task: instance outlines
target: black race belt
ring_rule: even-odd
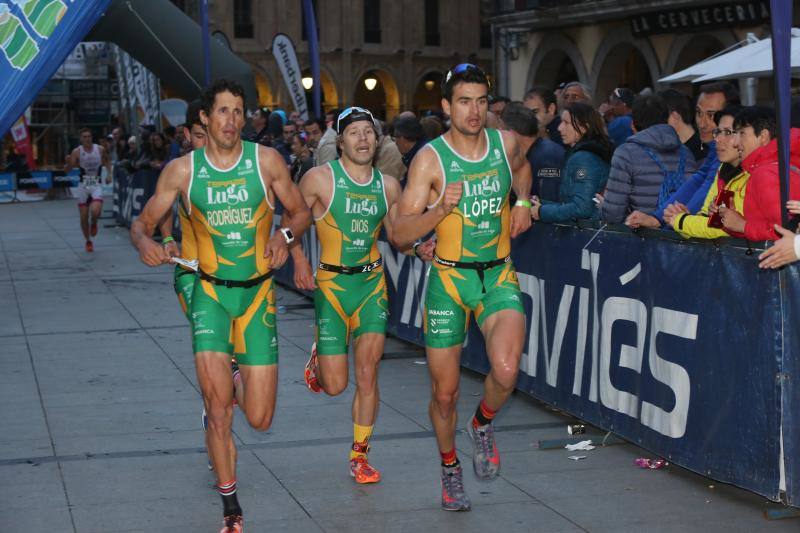
[[[201,270],[198,270],[198,276],[203,280],[218,286],[223,286],[229,288],[249,288],[255,286],[272,277],[273,271],[271,270],[266,273],[254,278],[246,280],[228,280],[217,278],[206,273]]]
[[[350,275],[370,272],[382,266],[382,256],[375,261],[371,263],[361,265],[351,266],[334,265],[320,262],[317,269],[341,274]]]
[[[476,270],[481,271],[485,270],[510,262],[510,255],[505,257],[486,262],[470,262],[452,261],[441,258],[437,256],[434,256],[434,261],[442,265],[450,267]]]
[[[510,255],[487,262],[466,262],[446,260],[434,255],[434,261],[444,266],[458,268],[475,270],[481,283],[482,289],[482,293],[486,293],[486,290],[484,276],[484,271],[503,264],[510,262]]]

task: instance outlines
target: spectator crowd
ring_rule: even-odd
[[[731,236],[755,241],[778,240],[781,215],[775,110],[764,106],[741,106],[736,88],[725,82],[702,85],[696,99],[672,88],[657,92],[646,89],[638,94],[626,87],[618,87],[599,101],[587,86],[576,81],[555,87],[533,86],[519,102],[497,95],[489,97],[487,126],[510,130],[525,153],[533,174],[531,217],[538,222],[565,223],[584,220],[676,232],[684,238],[712,239]],[[261,107],[249,112],[249,140],[274,148],[282,155],[296,183],[312,168],[338,158],[334,121],[341,111],[329,108],[324,116],[303,120],[298,113]],[[150,126],[140,127],[137,135],[127,135],[119,126],[101,141],[114,163],[129,173],[144,169],[159,171],[172,159],[190,151],[191,124],[199,122],[197,102],[190,105],[186,124],[159,132]],[[375,167],[404,183],[413,158],[428,143],[449,129],[448,117],[436,109],[419,114],[404,110],[388,123],[378,120],[379,139]],[[800,201],[800,130],[792,130],[789,200]],[[799,127],[798,105],[794,101],[791,126]]]

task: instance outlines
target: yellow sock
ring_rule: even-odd
[[[368,442],[373,430],[374,425],[366,426],[362,426],[354,423],[354,441],[350,453],[350,459],[358,458],[367,456],[367,450]]]

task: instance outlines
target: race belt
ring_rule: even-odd
[[[273,271],[271,270],[266,273],[254,278],[246,280],[228,280],[217,278],[206,273],[199,269],[198,270],[198,276],[203,280],[213,284],[230,288],[249,288],[255,286],[272,277]]]
[[[85,186],[94,186],[99,184],[100,178],[97,176],[93,176],[83,175],[80,179],[80,183]]]
[[[434,255],[434,261],[445,266],[457,268],[461,268],[482,271],[510,262],[510,255],[487,262],[466,262],[446,260]]]
[[[484,279],[484,271],[503,264],[510,262],[510,255],[487,262],[466,262],[446,260],[434,255],[433,261],[445,266],[450,267],[475,270],[481,283],[482,289],[482,293],[486,293],[486,289]]]
[[[320,262],[317,269],[341,274],[350,275],[361,273],[367,273],[376,269],[382,265],[382,257],[379,257],[377,260],[371,263],[361,265],[351,266],[334,265]]]

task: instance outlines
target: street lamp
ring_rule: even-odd
[[[435,83],[433,80],[426,80],[424,83],[426,90],[433,90]]]
[[[364,79],[364,84],[367,90],[370,91],[374,90],[377,85],[377,79],[373,77],[369,77]]]
[[[301,80],[302,85],[305,89],[306,90],[311,90],[313,86],[313,78],[309,77],[303,77]]]

